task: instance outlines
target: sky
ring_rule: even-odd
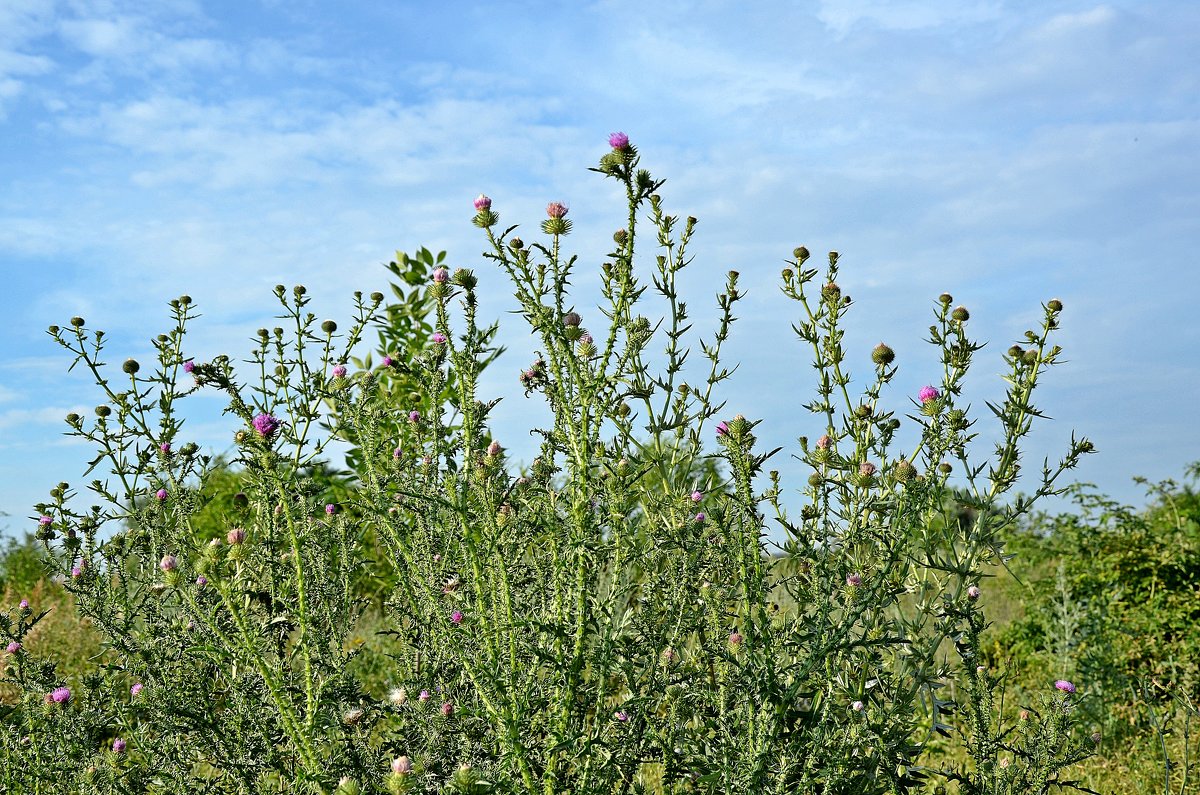
[[[1053,420],[1035,426],[1026,468],[1063,454],[1073,431],[1091,438],[1099,450],[1072,475],[1127,503],[1143,503],[1136,477],[1177,478],[1200,453],[1197,287],[1195,253],[1200,245],[1200,6],[1192,2],[729,1],[420,3],[301,0],[2,0],[0,9],[0,317],[0,532],[32,530],[33,507],[61,479],[81,486],[89,449],[63,436],[67,412],[90,412],[100,395],[44,330],[77,314],[109,333],[108,361],[148,356],[150,339],[168,328],[168,300],[187,292],[203,314],[188,339],[196,359],[246,356],[256,328],[274,324],[273,284],[308,286],[317,315],[348,321],[353,290],[385,289],[394,250],[446,250],[451,265],[474,268],[485,286],[482,316],[500,320],[508,352],[489,372],[484,388],[502,398],[493,428],[517,460],[532,458],[530,423],[540,416],[515,383],[534,351],[502,274],[480,256],[486,242],[471,224],[473,197],[487,192],[504,220],[532,240],[548,200],[569,203],[585,323],[602,259],[624,210],[615,185],[590,172],[614,131],[626,131],[657,178],[668,212],[700,219],[683,288],[701,337],[709,337],[725,272],[736,268],[746,293],[728,352],[741,366],[723,394],[730,412],[761,420],[759,439],[787,449],[773,463],[796,491],[807,474],[787,452],[821,427],[802,407],[814,395],[811,359],[790,328],[800,309],[779,294],[779,271],[796,245],[841,252],[841,286],[857,305],[847,318],[850,370],[866,377],[871,347],[883,340],[896,350],[901,372],[883,402],[901,413],[940,370],[925,338],[938,294],[948,292],[971,311],[970,333],[987,342],[966,384],[985,455],[996,430],[983,403],[1003,396],[1001,353],[1040,319],[1043,301],[1061,299],[1063,365],[1049,372],[1038,404]],[[186,432],[209,451],[225,452],[235,429],[214,397],[200,397]]]

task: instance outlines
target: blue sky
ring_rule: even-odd
[[[888,400],[898,410],[937,371],[923,338],[936,295],[946,290],[971,309],[973,335],[989,341],[967,386],[976,408],[1002,394],[1000,353],[1040,316],[1039,303],[1057,296],[1066,306],[1060,338],[1068,364],[1051,373],[1040,406],[1056,420],[1038,427],[1027,464],[1061,453],[1073,429],[1092,438],[1099,450],[1076,475],[1129,502],[1141,500],[1131,476],[1172,477],[1200,455],[1200,426],[1192,415],[1200,387],[1195,253],[1200,247],[1200,5],[1188,2],[728,2],[418,3],[414,2],[5,0],[0,5],[0,297],[0,512],[0,528],[27,529],[32,507],[59,479],[79,483],[87,450],[62,438],[62,416],[99,402],[88,382],[52,344],[43,329],[78,314],[111,333],[110,361],[147,354],[149,338],[166,329],[166,301],[186,291],[205,313],[191,337],[196,358],[245,354],[255,328],[271,324],[273,284],[307,284],[321,317],[348,318],[351,291],[385,286],[384,263],[395,249],[447,249],[453,264],[475,268],[491,289],[484,313],[504,320],[511,352],[495,366],[488,388],[505,397],[496,431],[518,457],[527,454],[529,412],[514,379],[532,350],[501,279],[478,255],[484,243],[470,222],[472,197],[486,191],[506,221],[533,230],[547,200],[566,200],[577,227],[570,244],[596,267],[622,211],[612,186],[585,170],[605,151],[607,133],[624,129],[640,147],[671,211],[700,218],[687,296],[702,326],[727,269],[736,268],[749,292],[730,352],[744,362],[726,396],[731,410],[764,419],[759,436],[783,445],[816,428],[801,407],[813,394],[810,361],[788,327],[796,313],[776,289],[781,262],[796,245],[843,253],[842,286],[858,303],[847,339],[865,375],[871,346],[884,339],[897,350],[903,372]],[[197,441],[221,452],[233,431],[214,400],[200,400],[190,429]]]

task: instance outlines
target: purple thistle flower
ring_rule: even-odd
[[[940,398],[940,391],[931,385],[926,385],[921,388],[918,393],[918,398],[921,403],[924,404]]]
[[[716,426],[716,434],[718,437],[722,437],[728,434],[729,428],[728,424],[724,421],[720,421]]]
[[[816,445],[817,449],[825,450],[829,448],[831,443],[831,438],[827,435],[823,435],[817,440]]]
[[[874,476],[877,470],[876,465],[868,461],[862,463],[859,468],[859,472],[862,477],[866,477],[868,478]]]
[[[970,600],[976,600],[981,596],[981,591],[979,587],[975,585],[971,585],[967,590],[967,595]]]
[[[409,422],[414,424],[420,422],[420,413],[415,410],[411,410],[408,418]]]
[[[496,440],[492,440],[487,449],[487,454],[493,458],[499,456],[503,450],[502,446]]]
[[[279,428],[281,424],[280,420],[269,414],[261,413],[254,417],[252,422],[253,426],[262,438],[268,438],[274,434]]]
[[[160,561],[159,568],[165,573],[175,571],[178,567],[178,560],[176,556],[171,554],[165,554]]]
[[[1076,692],[1076,688],[1074,684],[1067,680],[1056,680],[1055,685],[1056,689],[1069,694],[1073,694]]]
[[[245,543],[246,531],[240,528],[231,528],[226,535],[226,540],[229,545],[234,546]]]
[[[81,564],[72,568],[70,573],[72,578],[77,579],[81,578],[83,574],[83,569]]]
[[[473,202],[474,208],[478,211],[482,211],[489,210],[492,204],[492,200],[486,195],[481,193]]]
[[[744,639],[743,635],[736,631],[735,631],[730,634],[728,639],[729,645],[735,648],[739,647],[743,643]]]
[[[389,368],[393,365],[394,361],[390,356],[386,355],[382,357],[381,364],[383,368]]]
[[[426,690],[421,690],[418,696],[418,700],[423,703],[429,701],[431,697],[430,691]]]
[[[112,745],[112,749],[115,754],[122,754],[126,751],[127,744],[125,740],[121,738],[114,738]]]
[[[694,521],[698,524],[702,523],[706,521],[706,514],[702,512],[698,512],[694,517]]]
[[[170,443],[163,443],[159,446],[160,452],[164,455],[168,455],[171,451],[171,447]]]
[[[190,360],[184,362],[182,366],[185,373],[192,374],[195,368],[195,363]]]
[[[393,450],[393,459],[399,460],[403,453],[402,447],[398,446]]]
[[[21,599],[17,607],[23,612],[29,610],[29,603],[27,599]]]
[[[324,510],[327,515],[332,516],[337,512],[337,506],[334,504],[326,504]]]
[[[862,712],[865,706],[863,702],[857,700],[852,703],[851,707],[853,711],[858,712]]]
[[[456,610],[451,613],[450,619],[453,624],[458,625],[462,623],[464,616],[462,612],[458,610]]]
[[[343,364],[338,364],[332,369],[332,373],[334,377],[339,378],[345,377],[347,373],[347,369]]]
[[[7,644],[6,649],[7,653],[11,655],[16,655],[22,648],[22,644],[16,641],[12,641]]]
[[[554,219],[562,219],[568,212],[568,208],[563,202],[552,202],[547,205],[546,211],[549,218]]]
[[[625,150],[629,145],[629,136],[623,132],[615,132],[610,134],[608,140],[609,144],[613,149],[620,150]]]
[[[411,773],[412,769],[412,764],[409,756],[401,756],[391,761],[391,770],[397,775],[403,776]]]
[[[446,717],[450,717],[454,711],[454,705],[448,701],[443,703],[440,710],[442,715]]]
[[[447,340],[447,336],[439,332],[435,332],[431,337],[432,342],[436,344],[444,344]]]
[[[863,580],[861,574],[856,573],[852,573],[846,576],[846,582],[848,586],[856,588],[862,586]]]
[[[195,582],[198,587],[203,587],[209,583],[206,577],[202,575],[197,577]]]
[[[615,719],[620,722],[628,722],[630,716],[623,710],[617,710],[614,714]]]
[[[140,682],[133,685],[130,690],[131,696],[135,697],[139,696],[145,686]]]
[[[445,268],[438,267],[432,273],[432,278],[435,283],[440,284],[445,284],[449,279],[449,271]]]
[[[42,515],[38,521],[40,526],[45,527],[50,526],[53,522],[53,517],[46,515]]]
[[[161,502],[167,500],[168,493],[165,488],[161,488],[155,492],[155,498]]]
[[[49,694],[50,699],[53,703],[62,704],[68,702],[71,697],[71,692],[69,688],[65,687],[58,687]]]

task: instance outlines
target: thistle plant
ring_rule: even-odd
[[[480,393],[480,372],[495,359],[494,327],[480,325],[476,272],[424,260],[421,344],[401,344],[377,365],[354,352],[371,328],[396,328],[379,295],[356,294],[356,316],[346,329],[307,313],[308,290],[276,288],[283,325],[259,332],[246,362],[191,360],[184,339],[196,310],[186,295],[171,304],[175,328],[156,339],[157,360],[149,372],[130,359],[115,377],[101,359],[106,338],[79,319],[50,333],[96,380],[104,399],[94,418],[68,417],[69,432],[93,444],[102,478],[87,486],[100,504],[81,512],[65,483],[37,511],[48,563],[107,641],[94,673],[69,693],[52,665],[10,650],[5,676],[24,693],[0,718],[0,741],[14,760],[1,779],[13,791],[152,792],[858,793],[911,791],[939,772],[968,792],[1045,791],[1087,751],[1073,728],[1071,694],[1051,697],[1015,733],[996,698],[998,679],[980,663],[988,568],[1004,562],[1004,533],[1092,447],[1075,440],[1060,463],[1045,466],[1030,498],[1009,499],[1021,471],[1020,445],[1038,414],[1031,396],[1061,351],[1049,343],[1063,306],[1048,301],[1042,326],[1005,355],[1009,390],[992,412],[1001,429],[995,452],[978,459],[962,383],[979,345],[967,336],[969,312],[942,295],[929,333],[943,367],[910,402],[916,444],[900,450],[902,417],[884,401],[898,364],[887,344],[861,354],[874,373],[854,394],[842,323],[853,302],[842,291],[836,252],[819,271],[799,247],[782,274],[783,294],[800,308],[794,330],[812,352],[818,375],[812,437],[800,439],[798,455],[812,470],[803,488],[785,487],[751,420],[725,404],[722,391],[733,370],[721,357],[743,294],[732,271],[718,297],[718,325],[698,341],[679,290],[698,221],[667,213],[661,189],[626,134],[615,133],[595,170],[623,191],[628,212],[599,268],[601,305],[582,308],[570,289],[580,259],[569,253],[570,208],[554,201],[526,243],[486,195],[473,202],[487,260],[509,281],[538,353],[517,375],[528,399],[544,401],[552,419],[545,428],[493,428],[495,399]],[[243,489],[221,538],[198,538],[190,519],[206,507],[214,465],[188,438],[177,404],[201,388],[225,393]],[[390,681],[384,693],[355,678],[356,630],[372,608],[360,575],[379,545],[395,573],[382,597]],[[313,475],[341,439],[354,443],[350,496],[333,503]],[[538,456],[524,469],[508,459],[505,443],[529,431],[539,439]],[[942,770],[931,737],[956,737],[969,762]],[[39,617],[19,613],[0,622],[5,642],[19,644]]]

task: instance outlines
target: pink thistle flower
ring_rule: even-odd
[[[620,722],[628,722],[630,716],[623,710],[617,710],[614,714],[615,719]]]
[[[1076,692],[1076,688],[1074,684],[1067,680],[1056,680],[1055,685],[1056,689],[1069,694],[1073,694]]]
[[[848,586],[857,588],[863,584],[863,579],[860,573],[852,573],[846,576],[846,582]]]
[[[694,517],[694,521],[698,524],[702,523],[706,521],[706,514],[702,512],[698,512]]]
[[[177,570],[178,566],[178,560],[176,556],[171,554],[165,554],[162,558],[158,567],[165,573]]]
[[[121,738],[114,738],[112,745],[112,749],[115,754],[122,754],[126,751],[127,744],[125,740]]]
[[[613,149],[620,150],[625,150],[629,145],[629,136],[623,132],[615,132],[610,134],[608,140],[609,144]]]
[[[401,776],[409,775],[412,771],[412,764],[409,756],[401,756],[391,761],[391,769],[394,774]]]
[[[332,516],[337,512],[337,506],[334,504],[326,504],[324,510],[327,515]]]
[[[473,202],[474,208],[478,211],[482,211],[489,210],[492,205],[492,200],[486,195],[481,193]]]
[[[30,607],[27,599],[21,599],[18,605],[19,610],[23,612],[29,611]]]
[[[816,445],[817,449],[826,450],[830,447],[831,443],[831,438],[827,435],[823,435],[817,439]]]
[[[389,368],[393,365],[394,361],[389,355],[382,356],[381,366],[385,368]]]
[[[393,451],[393,459],[398,460],[400,459],[403,453],[402,447],[397,446]]]
[[[857,712],[861,712],[865,707],[864,702],[856,700],[852,703],[851,707],[853,711]]]
[[[702,501],[704,497],[703,493],[697,490],[692,492],[690,498],[694,503],[698,503]]]
[[[487,454],[493,458],[499,456],[503,450],[502,446],[496,440],[492,440],[487,449]]]
[[[189,360],[184,362],[182,366],[185,373],[192,374],[195,368],[195,364],[194,361]]]
[[[139,696],[144,688],[144,684],[140,683],[141,682],[133,684],[130,690],[131,696],[135,697]]]
[[[42,515],[38,521],[40,526],[45,527],[50,526],[53,522],[53,517],[46,515]]]
[[[169,455],[171,451],[171,447],[170,443],[163,443],[159,446],[160,452],[164,455]]]
[[[448,701],[443,703],[440,710],[442,715],[446,717],[450,717],[454,712],[454,705]]]
[[[269,438],[278,430],[281,424],[280,420],[269,414],[261,413],[254,417],[252,422],[253,426],[260,436],[264,438]]]
[[[449,271],[445,268],[438,267],[432,273],[432,278],[435,283],[440,284],[446,283],[449,279]]]
[[[334,377],[339,378],[345,377],[347,373],[347,369],[343,364],[338,364],[332,369],[332,373]]]
[[[568,212],[568,208],[563,202],[552,202],[547,205],[546,211],[549,218],[554,219],[562,219]]]
[[[447,340],[447,336],[439,332],[435,332],[431,337],[432,342],[436,344],[444,344]]]
[[[84,569],[82,563],[76,566],[71,569],[71,577],[74,579],[80,579],[83,575]]]
[[[918,399],[923,404],[928,403],[939,398],[940,394],[939,390],[931,385],[926,385],[921,388],[918,393]]]
[[[161,488],[155,492],[155,498],[161,502],[167,500],[168,493],[165,488]]]
[[[202,575],[197,577],[195,582],[197,586],[202,587],[206,586],[209,583],[206,577]]]
[[[729,430],[728,424],[724,421],[720,421],[716,426],[716,434],[719,438],[727,435]]]
[[[231,528],[226,535],[226,540],[229,545],[234,546],[239,545],[244,543],[246,538],[246,530],[239,528]]]
[[[415,424],[419,422],[421,417],[420,413],[415,410],[410,411],[408,418],[409,422]]]
[[[740,646],[744,642],[744,638],[742,634],[734,630],[729,636],[728,641],[730,646],[736,648]]]
[[[870,477],[874,476],[877,470],[876,465],[868,461],[861,464],[859,468],[859,474],[863,477]]]
[[[971,585],[967,590],[967,595],[970,600],[976,600],[981,596],[981,591],[979,587],[975,585]]]
[[[458,610],[456,610],[451,613],[450,620],[455,625],[459,625],[462,623],[464,616],[462,612]]]
[[[421,690],[418,696],[418,700],[423,703],[430,700],[431,696],[430,692],[427,690]]]
[[[7,644],[6,649],[7,653],[11,655],[16,655],[22,648],[22,644],[16,641],[12,641]]]
[[[70,689],[66,687],[59,687],[52,691],[49,695],[50,700],[54,703],[61,704],[68,702],[72,696]]]

